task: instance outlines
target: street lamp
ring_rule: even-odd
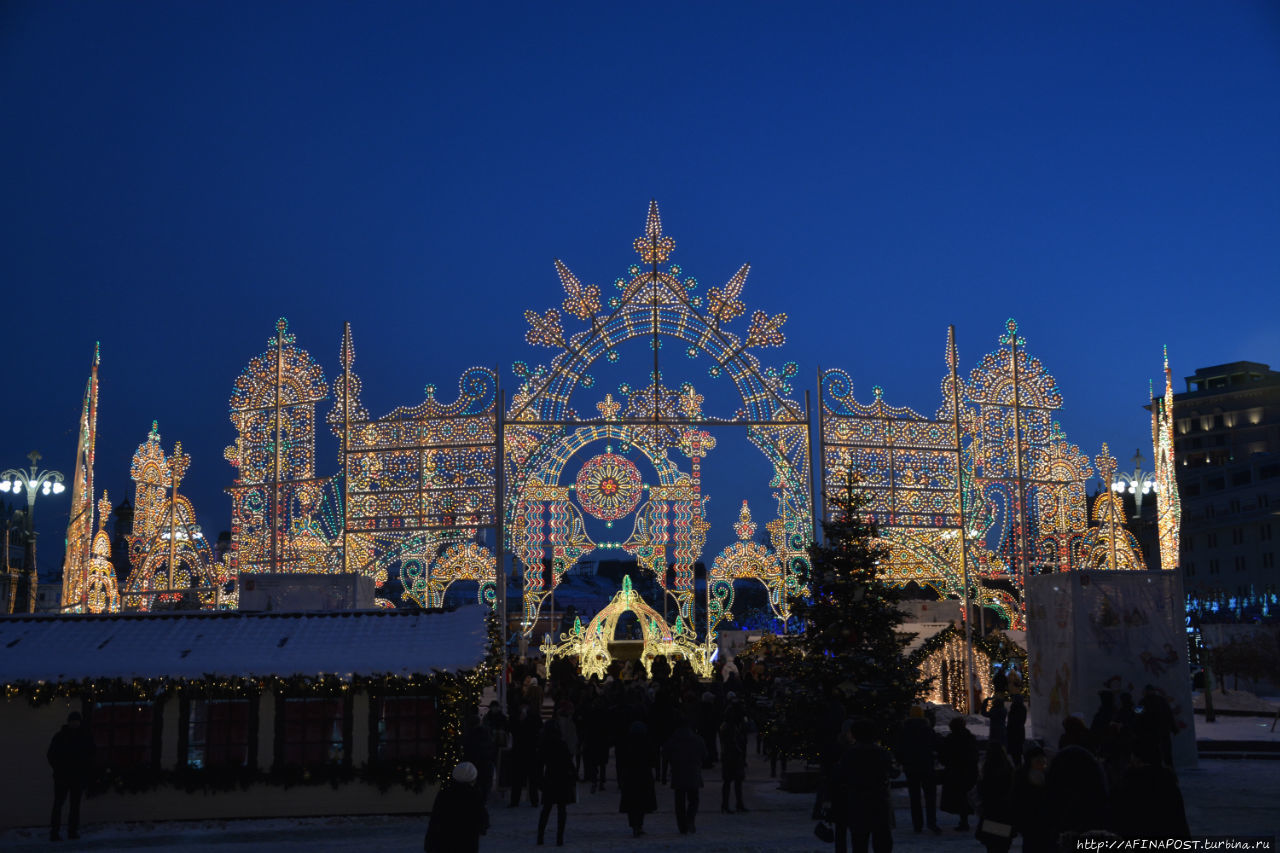
[[[1117,472],[1111,485],[1111,489],[1119,494],[1130,493],[1134,495],[1135,507],[1133,518],[1140,518],[1144,494],[1158,492],[1158,484],[1155,472],[1142,472],[1142,465],[1144,458],[1138,449],[1133,458],[1134,469],[1132,473]]]
[[[38,470],[38,463],[42,456],[38,451],[31,451],[26,457],[32,462],[29,471],[10,469],[0,472],[0,493],[11,493],[16,496],[25,489],[27,502],[26,526],[28,534],[34,530],[33,519],[34,504],[37,494],[48,495],[62,493],[65,489],[63,482],[64,478],[61,472],[50,470]]]

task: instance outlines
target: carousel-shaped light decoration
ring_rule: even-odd
[[[673,627],[634,590],[629,575],[623,578],[622,586],[610,602],[584,627],[579,619],[575,619],[574,629],[568,634],[562,634],[557,645],[548,634],[541,648],[548,661],[557,657],[572,656],[578,659],[583,677],[589,678],[593,675],[603,679],[613,658],[608,647],[614,639],[618,621],[625,612],[632,612],[639,622],[643,644],[640,661],[648,674],[652,675],[652,665],[658,656],[666,656],[670,662],[680,658],[688,660],[695,672],[702,676],[710,675],[711,669],[707,646],[695,642],[680,616]]]

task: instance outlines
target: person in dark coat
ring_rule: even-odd
[[[489,816],[481,793],[475,785],[479,773],[473,763],[463,761],[454,768],[450,781],[438,792],[433,805],[424,843],[425,853],[476,853],[479,849],[479,837],[487,832],[489,825]]]
[[[54,735],[47,750],[46,757],[53,771],[54,783],[54,798],[50,820],[50,839],[59,840],[62,807],[65,800],[70,799],[67,827],[69,839],[78,839],[81,798],[84,786],[88,783],[93,769],[95,754],[95,746],[91,733],[82,724],[81,713],[71,712],[62,728]]]
[[[976,836],[984,845],[989,853],[1008,853],[1012,843],[1014,814],[1012,798],[1013,778],[1013,769],[1002,744],[989,742],[986,748],[979,785],[979,822]]]
[[[590,783],[592,793],[605,788],[609,752],[612,741],[614,717],[604,697],[600,696],[595,698],[585,716],[582,734],[582,747],[583,763],[587,779]]]
[[[973,811],[968,798],[979,777],[979,751],[976,738],[967,728],[967,723],[963,717],[954,717],[949,724],[950,732],[941,742],[938,752],[939,760],[944,769],[939,807],[942,811],[957,815],[960,819],[956,831],[964,831],[970,829],[968,817]]]
[[[657,810],[655,786],[647,741],[648,731],[645,723],[637,721],[632,723],[627,734],[617,747],[617,774],[620,796],[619,812],[627,814],[635,838],[643,835],[644,815]]]
[[[911,708],[907,719],[903,722],[898,740],[896,754],[905,776],[909,797],[914,831],[920,833],[926,825],[934,833],[942,831],[937,825],[936,806],[936,785],[935,766],[938,736],[925,718],[923,706],[916,705]]]
[[[1175,771],[1164,765],[1155,744],[1146,743],[1139,746],[1115,789],[1111,800],[1112,830],[1126,839],[1155,838],[1188,838],[1190,834],[1184,803]]]
[[[1012,698],[1006,722],[1006,729],[1007,749],[1009,756],[1015,767],[1021,764],[1026,735],[1027,708],[1021,694],[1015,694]]]
[[[1058,749],[1062,750],[1073,746],[1077,746],[1092,751],[1094,746],[1090,732],[1081,714],[1074,713],[1063,719],[1062,726],[1063,732],[1058,741]]]
[[[718,761],[717,744],[717,735],[721,721],[715,700],[715,695],[709,691],[703,691],[697,713],[697,732],[703,738],[706,749],[706,756],[704,760],[704,769],[709,769]]]
[[[562,735],[561,727],[554,718],[545,723],[539,743],[537,757],[538,774],[541,781],[542,807],[538,823],[537,844],[544,844],[545,832],[552,806],[557,808],[556,844],[563,846],[568,803],[576,802],[576,790],[577,774],[573,756]]]
[[[1088,749],[1080,746],[1073,746],[1060,750],[1050,762],[1046,777],[1049,796],[1054,808],[1053,828],[1056,836],[1064,832],[1081,833],[1105,829],[1108,824],[1107,789],[1105,773],[1095,757]]]
[[[1056,835],[1053,830],[1054,806],[1050,800],[1047,785],[1047,773],[1048,761],[1042,747],[1034,746],[1026,750],[1023,765],[1015,772],[1012,801],[1014,830],[1022,839],[1022,853],[1057,853]]]
[[[981,714],[989,719],[989,733],[988,738],[989,742],[996,743],[1005,746],[1007,742],[1007,711],[1003,699],[999,697],[986,699]]]
[[[542,728],[540,709],[529,703],[520,707],[512,729],[512,744],[511,759],[512,763],[511,790],[509,805],[513,807],[519,804],[522,789],[527,785],[529,802],[533,806],[537,806],[539,799],[536,769],[537,765],[537,747]]]
[[[1136,716],[1134,726],[1135,751],[1141,750],[1149,754],[1153,746],[1163,765],[1172,767],[1172,737],[1177,734],[1177,723],[1171,707],[1164,695],[1152,685],[1148,685],[1144,688],[1141,710]]]
[[[662,747],[663,755],[669,765],[671,784],[674,791],[676,820],[678,830],[681,834],[696,833],[695,821],[700,801],[700,789],[703,785],[702,770],[706,749],[705,742],[695,733],[689,720],[683,716],[678,719],[675,731]]]
[[[890,784],[895,771],[891,753],[875,742],[875,726],[871,720],[859,719],[851,722],[841,739],[851,738],[852,743],[843,750],[836,764],[833,779],[833,808],[836,818],[836,853],[846,853],[847,837],[852,836],[852,853],[866,853],[869,841],[873,853],[889,853],[892,849],[892,809],[890,799]]]
[[[720,753],[722,784],[721,812],[733,813],[729,806],[730,787],[734,790],[736,812],[748,812],[743,799],[743,784],[745,779],[747,748],[747,728],[745,719],[740,705],[734,704],[726,710],[725,719],[720,728]]]
[[[478,775],[476,785],[482,797],[486,799],[492,786],[496,757],[497,755],[491,730],[468,714],[464,723],[463,746],[463,760],[476,766]]]

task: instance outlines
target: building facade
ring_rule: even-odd
[[[1258,612],[1276,607],[1280,584],[1276,553],[1280,550],[1280,374],[1265,364],[1244,361],[1197,369],[1186,381],[1187,391],[1173,395],[1178,483],[1183,505],[1181,566],[1186,594],[1202,609]]]

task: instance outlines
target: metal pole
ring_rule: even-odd
[[[969,617],[969,581],[967,561],[967,540],[968,532],[964,509],[963,464],[963,452],[961,441],[959,394],[960,390],[957,367],[954,325],[948,327],[948,358],[951,375],[951,396],[953,423],[953,433],[957,461],[956,478],[959,518],[960,553],[961,557],[962,581],[964,588],[962,606],[962,630],[964,635],[966,654],[965,684],[966,710],[970,715],[974,712],[973,679],[973,651],[972,634]]]
[[[342,450],[343,490],[343,529],[342,533],[343,551],[343,570],[346,574],[350,571],[349,558],[349,508],[350,490],[349,447],[350,419],[350,395],[352,350],[351,343],[351,323],[344,321],[343,360],[344,377],[343,388],[343,427]]]
[[[276,383],[274,397],[274,453],[271,518],[271,534],[270,541],[271,547],[270,566],[273,573],[278,570],[278,555],[277,528],[279,520],[280,481],[281,441],[281,402],[283,363],[283,326],[277,323],[277,348]]]
[[[495,493],[495,575],[501,652],[498,685],[499,702],[506,708],[506,693],[508,604],[506,588],[504,526],[505,504],[504,490],[505,482],[504,416],[505,406],[505,392],[501,387],[500,374],[495,366],[495,380],[497,384],[497,392],[495,414],[495,446],[496,460]]]
[[[825,533],[823,526],[826,516],[826,497],[827,491],[825,445],[825,407],[823,387],[823,371],[819,365],[817,372],[818,402],[818,441],[817,445],[818,453],[818,480],[820,488],[821,507],[815,499],[814,510],[816,517],[813,532],[814,542],[824,541]],[[811,483],[813,478],[811,461]]]
[[[1017,351],[1019,339],[1016,328],[1010,331],[1011,356],[1013,372],[1015,465],[1017,488],[1018,560],[1022,586],[1022,608],[1025,620],[1028,571],[1026,556],[1026,523],[1024,478],[1022,454],[1022,443],[1020,417],[1020,399]]]
[[[179,475],[177,464],[170,464],[171,490],[169,530],[169,557],[165,589],[173,590],[173,571],[176,555],[176,500]],[[179,442],[175,448],[175,457],[181,453],[181,443]],[[179,461],[175,458],[174,463]]]

